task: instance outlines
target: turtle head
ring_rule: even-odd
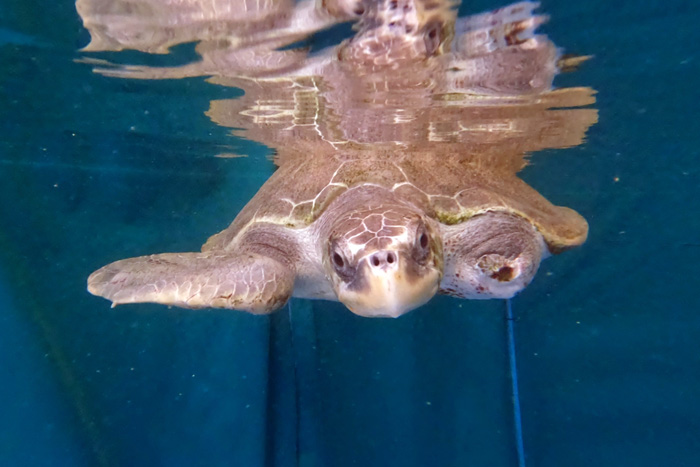
[[[382,0],[369,2],[355,2],[353,12],[360,17],[356,26],[357,32],[354,37],[342,43],[339,48],[338,57],[341,61],[349,62],[356,66],[398,66],[412,60],[422,60],[442,53],[452,36],[456,12],[453,1],[397,0]]]
[[[437,291],[442,275],[442,241],[429,222],[418,213],[407,207],[394,206],[383,209],[369,209],[351,212],[336,221],[329,237],[324,255],[324,264],[338,299],[355,314],[371,317],[397,317],[427,302]]]

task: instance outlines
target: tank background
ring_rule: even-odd
[[[177,310],[147,304],[109,309],[106,302],[85,293],[85,277],[98,266],[118,258],[158,251],[192,250],[227,224],[273,170],[264,147],[226,137],[227,130],[214,127],[203,114],[210,100],[236,96],[236,90],[216,88],[199,79],[158,82],[130,82],[100,77],[73,60],[87,39],[71,3],[7,0],[0,7],[0,311],[0,464],[7,465],[331,465],[511,465],[515,464],[502,302],[462,302],[443,297],[399,320],[363,320],[332,303],[293,301],[291,317],[286,311],[264,318],[237,313]],[[543,2],[541,9],[553,18],[542,30],[568,52],[596,55],[577,72],[558,77],[557,85],[586,85],[597,89],[600,118],[584,147],[536,154],[522,177],[553,202],[575,208],[590,221],[591,233],[585,246],[545,262],[532,286],[514,300],[525,444],[528,464],[547,466],[627,465],[631,466],[696,465],[700,443],[700,411],[694,395],[700,393],[699,304],[695,287],[700,223],[694,207],[700,197],[696,96],[700,7],[691,1],[622,2],[613,9],[605,2]],[[193,46],[182,45],[170,57],[121,52],[118,61],[155,64],[188,59]],[[502,6],[479,0],[462,6],[464,14]],[[251,155],[231,161],[211,157],[224,149]]]

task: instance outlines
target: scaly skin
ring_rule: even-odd
[[[361,184],[348,190],[333,201],[326,209],[323,216],[316,224],[317,243],[323,246],[322,257],[326,274],[338,299],[355,313],[364,316],[398,316],[425,303],[437,293],[443,273],[443,259],[442,242],[436,223],[416,206],[395,195],[391,190],[380,186]]]
[[[125,259],[110,264],[91,274],[88,280],[88,289],[92,294],[101,296],[113,302],[113,306],[139,302],[153,302],[187,308],[203,308],[208,307],[237,309],[257,314],[273,311],[284,305],[292,294],[294,282],[294,271],[287,266],[269,257],[253,253],[229,254],[219,253],[170,253]]]

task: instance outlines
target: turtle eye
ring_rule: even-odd
[[[442,40],[441,33],[441,27],[440,23],[436,22],[430,22],[426,27],[424,33],[424,39],[426,51],[429,56],[434,54],[439,47]]]
[[[418,262],[426,259],[430,251],[430,238],[425,226],[421,225],[418,229],[416,233],[416,237],[414,249],[414,257]]]
[[[337,252],[334,252],[332,256],[333,261],[334,265],[338,268],[342,268],[345,266],[345,262],[341,254]]]
[[[337,247],[332,248],[330,254],[330,260],[332,264],[333,268],[335,272],[342,280],[346,281],[351,280],[354,273],[354,269],[350,263],[345,256],[340,248],[336,246]]]
[[[427,249],[429,241],[428,240],[427,233],[424,232],[420,235],[419,240],[419,244],[422,249]]]

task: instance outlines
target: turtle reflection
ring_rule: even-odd
[[[328,2],[323,10],[278,1],[276,10],[257,11],[260,23],[279,22],[279,35],[248,25],[246,34],[218,36],[231,19],[215,18],[195,36],[185,19],[181,27],[189,41],[197,37],[202,61],[175,68],[101,67],[100,72],[116,76],[148,79],[205,75],[218,84],[240,87],[246,92],[241,99],[212,102],[207,115],[218,124],[235,128],[234,133],[275,147],[278,168],[226,230],[209,238],[199,253],[169,253],[117,261],[93,273],[88,280],[89,291],[115,303],[154,302],[186,307],[224,307],[262,313],[281,307],[291,296],[342,301],[351,311],[364,316],[398,316],[427,302],[436,292],[469,299],[511,297],[531,282],[543,257],[580,245],[587,235],[587,222],[570,208],[554,206],[515,175],[526,163],[525,154],[544,148],[563,148],[580,144],[588,127],[596,121],[593,93],[589,88],[550,89],[555,73],[573,61],[562,61],[556,48],[546,37],[533,32],[544,18],[532,13],[537,4],[523,2],[485,14],[456,19],[451,3],[388,0],[367,2]],[[299,49],[282,49],[309,32],[354,17],[358,19],[356,35],[334,48],[311,56]],[[154,44],[130,43],[134,35],[116,33],[103,25],[93,31],[92,49],[138,48],[157,51],[175,42],[171,33],[153,34]],[[97,21],[83,16],[87,28]]]

